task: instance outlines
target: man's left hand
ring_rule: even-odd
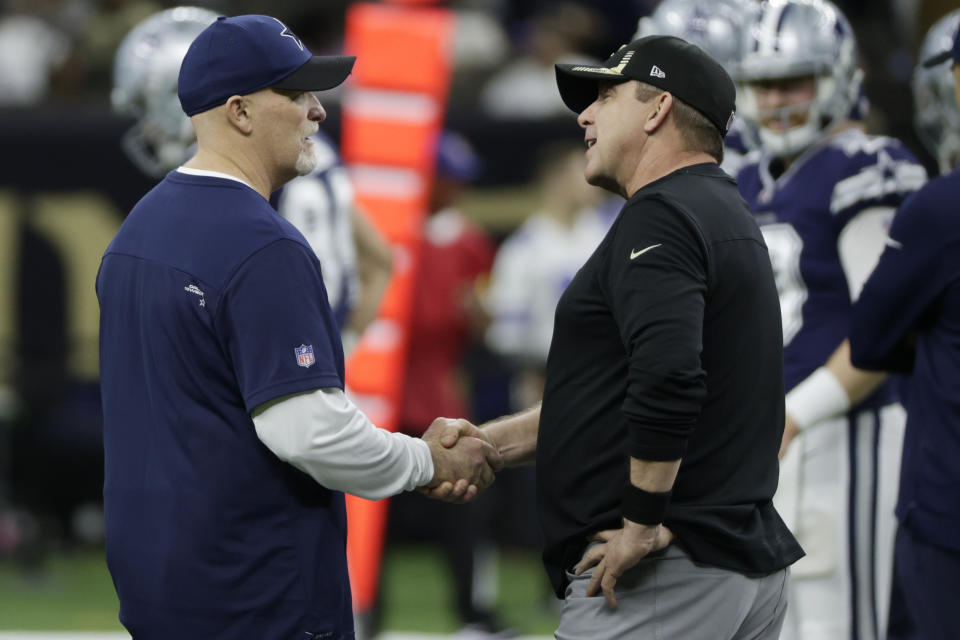
[[[650,553],[665,548],[676,536],[664,525],[647,526],[624,519],[624,527],[620,529],[600,531],[591,537],[591,541],[598,541],[602,543],[589,549],[575,569],[577,576],[591,567],[596,566],[586,590],[586,596],[591,597],[597,594],[598,590],[602,589],[608,607],[615,610],[617,606],[614,590],[617,581],[623,573],[633,567]]]

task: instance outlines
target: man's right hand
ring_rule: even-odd
[[[495,473],[503,467],[501,456],[486,434],[468,421],[459,419],[437,418],[423,436],[430,449],[434,465],[434,476],[430,483],[419,488],[422,492],[432,498],[459,503],[469,502],[481,491],[494,482]]]

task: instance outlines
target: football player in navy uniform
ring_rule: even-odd
[[[904,404],[908,412],[896,513],[899,523],[896,541],[894,582],[888,640],[945,640],[960,637],[956,605],[960,584],[960,445],[960,307],[960,224],[955,207],[960,193],[960,172],[955,168],[960,154],[960,61],[960,10],[955,10],[932,25],[921,47],[921,60],[927,61],[915,71],[913,84],[918,134],[938,161],[942,174],[902,204],[893,222],[885,250],[855,305],[850,336],[852,361],[860,367],[906,373]]]
[[[926,171],[898,140],[868,135],[849,119],[861,90],[854,33],[844,15],[827,0],[770,0],[761,4],[754,23],[745,30],[738,99],[739,111],[757,127],[762,147],[738,174],[739,190],[754,212],[768,246],[780,296],[785,354],[786,421],[782,454],[781,482],[775,502],[809,555],[794,566],[793,591],[783,638],[864,640],[884,637],[895,527],[893,511],[905,413],[882,374],[862,372],[850,365],[848,335],[852,305],[882,250],[886,226],[902,200],[925,183]]]
[[[353,188],[333,141],[319,130],[313,137],[318,163],[312,174],[296,178],[272,195],[271,204],[303,233],[320,260],[328,295],[347,355],[374,318],[392,271],[392,251],[383,237],[354,203]],[[156,13],[143,20],[126,35],[115,55],[111,100],[116,111],[136,118],[136,124],[123,136],[122,145],[128,156],[145,174],[160,178],[188,158],[195,144],[195,135],[177,100],[177,76],[182,58],[193,38],[216,19],[217,13],[199,7],[181,6]]]

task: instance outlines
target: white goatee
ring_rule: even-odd
[[[296,162],[295,169],[299,176],[304,176],[313,172],[317,167],[319,160],[315,144],[305,142]]]

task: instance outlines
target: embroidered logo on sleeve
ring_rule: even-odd
[[[301,344],[300,346],[295,348],[295,353],[298,366],[306,368],[310,367],[315,363],[315,359],[312,345],[307,345]]]
[[[199,301],[198,303],[200,307],[205,307],[205,303],[204,292],[198,288],[195,284],[191,284],[184,287],[184,290],[192,294],[199,296]]]
[[[656,244],[647,247],[641,250],[631,250],[630,259],[632,260],[649,251],[662,245],[660,244]]]

